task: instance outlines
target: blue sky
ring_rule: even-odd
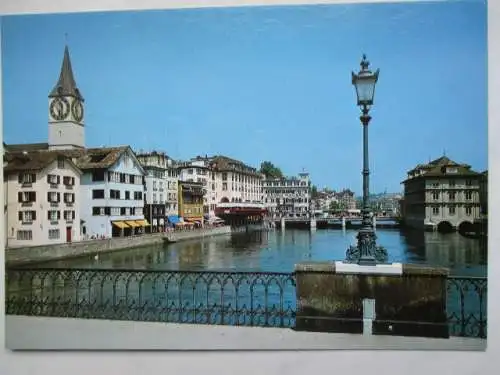
[[[362,130],[350,75],[352,70],[358,70],[362,53],[366,53],[373,67],[381,69],[370,126],[370,146],[371,192],[399,191],[407,170],[417,164],[444,154],[479,171],[487,168],[487,11],[483,0],[395,4],[360,4],[224,8],[18,16],[2,17],[2,28],[4,139],[6,143],[45,142],[48,134],[47,95],[57,80],[62,59],[66,32],[76,80],[85,98],[87,146],[129,144],[136,150],[163,150],[176,159],[185,159],[198,155],[224,154],[257,167],[263,159],[272,161],[287,174],[293,175],[307,169],[316,185],[339,189],[347,187],[360,194],[362,184]]]

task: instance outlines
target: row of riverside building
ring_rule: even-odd
[[[129,146],[87,148],[85,142],[84,99],[75,81],[68,48],[66,45],[59,78],[48,97],[48,143],[3,144],[3,158],[5,237],[6,247],[23,247],[136,235],[151,232],[161,232],[179,224],[202,225],[218,214],[253,206],[261,215],[307,217],[310,213],[311,184],[308,173],[302,173],[297,177],[267,180],[257,169],[225,156],[199,156],[183,162],[173,159],[161,151],[136,152]]]

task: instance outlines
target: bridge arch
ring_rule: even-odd
[[[437,227],[437,231],[441,233],[450,233],[454,231],[454,227],[453,226],[449,221],[442,221],[438,223]]]
[[[229,203],[229,199],[226,197],[222,197],[220,203]]]
[[[472,222],[468,221],[463,221],[457,226],[459,233],[463,234],[464,233],[470,233],[475,231],[476,229],[476,227]]]

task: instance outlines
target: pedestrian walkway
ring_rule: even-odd
[[[199,325],[122,321],[14,316],[6,316],[5,327],[7,349],[34,350],[159,350],[260,350],[279,349],[283,350],[296,349],[346,349],[353,350],[357,349],[428,350],[486,350],[486,340],[466,338],[434,339],[385,336],[368,336],[344,334],[297,332],[290,329]]]

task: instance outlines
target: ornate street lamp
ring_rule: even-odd
[[[363,126],[363,190],[362,227],[357,236],[357,245],[350,247],[346,253],[346,262],[351,263],[357,263],[361,265],[373,265],[387,262],[387,251],[382,247],[376,245],[376,237],[370,212],[369,204],[368,200],[369,196],[369,170],[368,147],[368,125],[371,119],[369,115],[369,111],[374,101],[375,86],[378,80],[379,72],[379,68],[373,73],[368,69],[369,63],[364,54],[360,64],[361,68],[358,74],[352,73],[352,83],[355,87],[357,96],[357,105],[360,106],[362,112],[360,119]]]

